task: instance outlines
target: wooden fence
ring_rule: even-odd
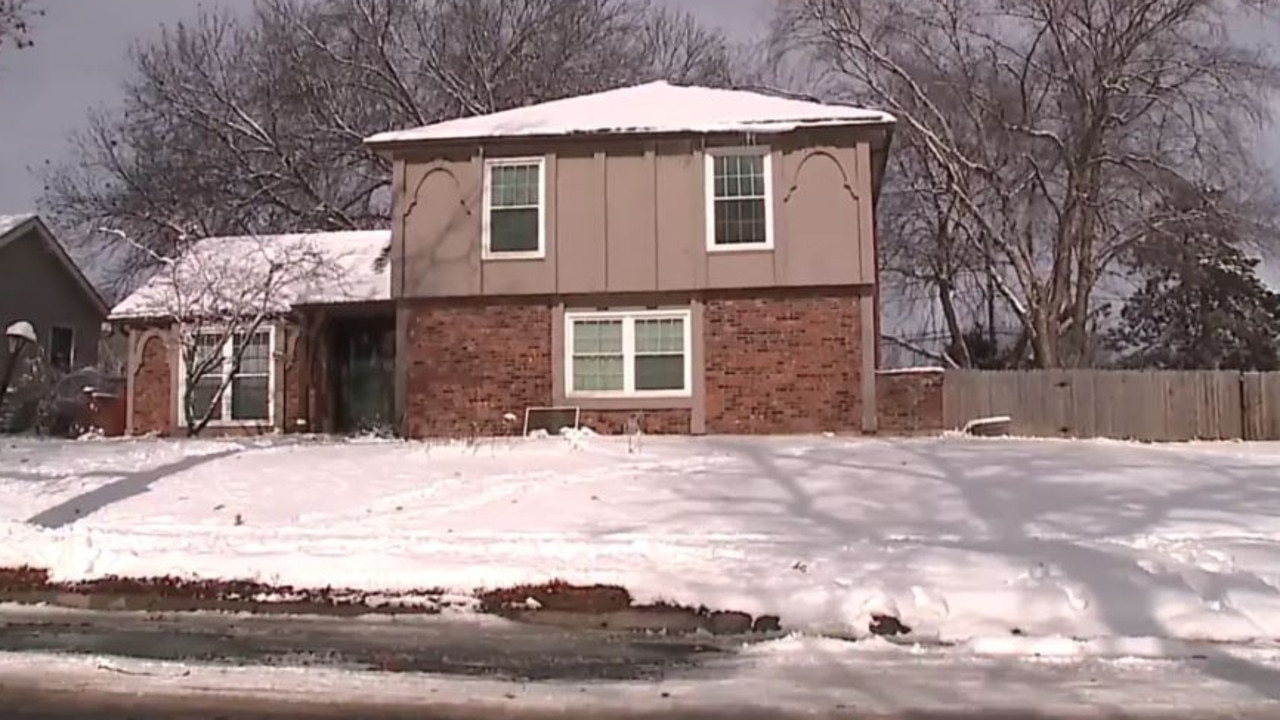
[[[1011,416],[1013,433],[1028,436],[1102,437],[1159,441],[1210,439],[1280,440],[1280,373],[1243,373],[1227,371],[1112,371],[1106,370],[1018,371],[985,371],[947,370],[943,384],[943,419],[945,427],[958,427],[975,417]]]

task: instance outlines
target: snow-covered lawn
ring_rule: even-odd
[[[458,593],[552,580],[625,585],[641,603],[659,600],[780,616],[786,628],[864,635],[871,612],[894,613],[919,634],[992,648],[1018,634],[1026,637],[1199,639],[1245,641],[1275,638],[1280,629],[1280,444],[1204,444],[1153,446],[1108,442],[962,439],[874,440],[831,438],[646,438],[634,454],[622,438],[485,441],[476,446],[368,441],[0,441],[0,567],[28,564],[50,569],[56,581],[111,575],[254,579],[273,584],[391,591],[436,588]]]

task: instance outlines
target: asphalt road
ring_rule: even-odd
[[[8,609],[0,613],[0,651],[85,654],[251,667],[265,665],[336,668],[501,679],[564,681],[567,687],[596,680],[677,680],[694,676],[740,649],[745,637],[665,637],[527,626],[487,619],[416,618],[368,621],[342,619],[203,615],[153,615]],[[1201,709],[1189,709],[1186,715],[1091,713],[1086,710],[1064,714],[980,710],[916,712],[885,716],[838,706],[798,714],[710,708],[687,709],[655,698],[651,706],[604,711],[598,706],[574,710],[571,695],[567,707],[557,710],[532,710],[511,694],[509,709],[503,709],[501,696],[486,706],[430,704],[430,695],[419,699],[428,704],[397,705],[371,699],[336,702],[291,698],[236,697],[210,692],[179,692],[160,685],[158,692],[128,693],[109,684],[81,687],[59,677],[33,676],[0,681],[0,720],[328,720],[364,718],[371,720],[481,720],[577,718],[596,720],[703,720],[877,719],[956,720],[975,718],[1047,720],[1215,718]],[[1220,716],[1251,720],[1280,720],[1280,709]],[[892,673],[883,680],[892,685]]]
[[[979,720],[1228,720],[1278,720],[1280,713],[1205,713],[1201,711],[1169,715],[1098,713],[1041,714],[1034,711],[984,710],[913,712],[891,715],[867,714],[852,708],[798,713],[760,712],[749,708],[692,710],[641,709],[603,712],[598,708],[533,711],[515,704],[508,710],[492,706],[426,705],[403,706],[353,703],[289,703],[256,699],[67,694],[0,687],[0,716],[8,720],[799,720]]]
[[[38,651],[117,656],[151,660],[261,666],[320,667],[529,680],[641,680],[661,678],[692,669],[708,658],[722,656],[742,644],[743,638],[682,637],[564,629],[504,622],[493,618],[457,620],[417,616],[406,619],[361,621],[349,619],[166,614],[56,613],[17,610],[0,613],[0,652]]]

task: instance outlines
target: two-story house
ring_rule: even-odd
[[[303,308],[287,321],[306,332],[281,333],[269,383],[278,397],[266,425],[275,429],[345,430],[343,415],[389,415],[408,437],[504,434],[530,408],[570,408],[584,424],[602,432],[618,432],[639,416],[644,432],[695,433],[875,432],[878,328],[875,208],[895,120],[884,113],[741,91],[679,86],[658,82],[372,136],[365,142],[394,163],[391,244],[377,271],[387,273],[385,294],[359,302]],[[134,332],[131,394],[173,378],[161,404],[172,414],[180,376],[171,353],[160,370],[142,374],[148,356]],[[360,384],[339,370],[360,357]],[[353,397],[356,386],[380,390]]]
[[[637,410],[645,413],[645,430],[685,433],[778,433],[875,429],[875,376],[878,335],[874,210],[894,123],[886,113],[741,91],[678,86],[658,82],[374,136],[366,143],[393,160],[392,295],[397,301],[397,397],[405,428],[413,436],[456,434],[476,422],[484,432],[500,429],[502,414],[532,406],[580,407],[585,425],[616,430]]]

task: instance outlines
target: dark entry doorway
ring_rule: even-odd
[[[361,318],[335,321],[332,330],[332,362],[335,421],[339,433],[393,432],[395,427],[394,404],[395,318]]]

